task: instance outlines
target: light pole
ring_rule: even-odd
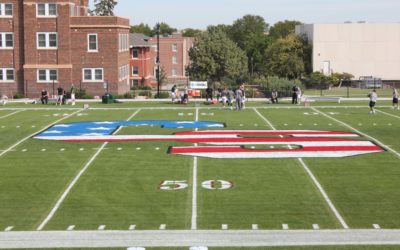
[[[157,66],[157,70],[156,74],[157,80],[157,97],[160,98],[160,24],[158,23],[156,24],[157,32],[157,56],[156,60]]]

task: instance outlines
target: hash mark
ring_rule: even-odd
[[[373,228],[376,229],[381,229],[380,225],[378,224],[373,224]]]
[[[222,224],[221,228],[223,229],[221,230],[228,230],[228,224]]]
[[[252,230],[258,230],[259,228],[258,229],[258,224],[252,224]]]
[[[8,226],[7,229],[6,227],[4,231],[8,232],[12,230],[13,228],[13,226]]]
[[[129,228],[129,230],[135,230],[136,229],[136,225],[130,225]]]
[[[68,225],[67,231],[73,231],[75,227],[75,225],[70,225],[69,227]]]
[[[282,229],[284,230],[288,230],[289,229],[289,225],[287,224],[282,224]]]
[[[100,225],[98,228],[98,230],[104,230],[106,227],[106,225]]]
[[[165,230],[166,228],[166,224],[161,224],[159,228],[161,230]]]
[[[319,230],[320,228],[318,224],[313,224],[312,226],[314,230]]]

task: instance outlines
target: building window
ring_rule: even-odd
[[[37,5],[37,17],[56,17],[57,15],[57,4],[47,3],[40,3],[38,4]]]
[[[177,52],[177,44],[172,44],[172,50],[173,52]]]
[[[14,82],[15,78],[14,77],[14,69],[6,68],[0,68],[0,82]]]
[[[84,68],[83,71],[83,81],[87,82],[89,81],[96,82],[103,81],[104,77],[103,76],[103,69],[101,68]]]
[[[135,79],[131,80],[131,85],[132,87],[137,86],[139,86],[139,80],[138,79]]]
[[[139,70],[138,66],[133,66],[132,69],[132,75],[139,75]]]
[[[173,64],[177,64],[177,59],[174,55],[172,58],[172,62]]]
[[[176,69],[172,69],[172,76],[176,76],[177,74],[177,70]]]
[[[0,33],[0,49],[12,49],[13,47],[13,33]]]
[[[12,4],[4,3],[0,3],[0,17],[12,17],[13,15],[13,6]]]
[[[37,33],[37,48],[40,49],[56,49],[58,46],[58,38],[57,33]]]
[[[133,58],[137,59],[139,56],[139,51],[137,49],[133,49],[132,52],[132,58]]]
[[[75,4],[70,4],[70,16],[75,16]]]
[[[88,51],[91,52],[98,52],[98,43],[97,34],[88,34]]]
[[[58,74],[57,70],[51,69],[38,69],[37,72],[37,78],[38,82],[47,82],[58,81]]]

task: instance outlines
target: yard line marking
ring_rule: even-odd
[[[166,228],[166,224],[161,224],[159,228],[159,230],[165,230]]]
[[[121,148],[117,148],[118,151],[121,151],[123,149]]]
[[[65,148],[61,148],[60,150],[61,152],[65,151]]]
[[[400,119],[400,116],[398,116],[382,111],[377,109],[378,113],[382,113],[389,116]]]
[[[41,149],[41,152],[44,152],[48,149]]]
[[[304,162],[302,158],[298,158],[298,160],[305,170],[323,197],[333,213],[341,224],[344,229],[349,229],[348,225],[347,224],[339,212],[336,208],[331,200],[317,179],[308,167]],[[277,129],[269,122],[267,118],[266,118],[255,108],[253,108],[256,113],[265,121],[268,123],[273,130]],[[323,113],[313,108],[316,112]]]
[[[98,228],[98,230],[105,230],[106,226],[107,225],[100,225]]]
[[[228,224],[222,224],[221,227],[222,230],[228,230]]]
[[[135,230],[136,229],[136,225],[130,225],[129,228],[129,230]]]
[[[43,229],[46,225],[52,218],[63,202],[67,196],[74,186],[89,167],[92,163],[106,146],[107,146],[108,142],[104,142],[101,146],[89,160],[85,165],[79,172],[71,182],[62,194],[58,201],[57,201],[55,205],[47,216],[38,227],[37,230],[39,231]],[[135,115],[130,116],[129,119],[133,118],[141,109],[139,109],[133,114]],[[122,128],[123,127],[119,127],[113,134],[117,134]],[[76,112],[71,115],[73,115],[78,112]],[[63,118],[64,119],[67,117]]]
[[[84,109],[79,109],[79,110],[73,113],[58,120],[46,126],[45,128],[38,131],[24,138],[8,148],[1,153],[0,152],[0,157],[1,157],[8,152],[12,150],[20,144],[24,142],[32,137],[37,134],[46,130],[53,125],[59,123],[59,122],[68,118],[75,114],[76,114],[82,111]]]
[[[198,159],[199,158],[195,157],[193,159],[193,166],[192,189],[192,209],[191,226],[191,230],[197,230],[197,173],[198,163]],[[196,108],[195,113],[195,121],[197,122],[199,118],[199,110],[200,109]],[[194,146],[196,146],[199,144],[195,143]],[[198,131],[198,128],[196,128],[195,131]]]
[[[258,224],[252,224],[252,230],[258,230],[259,229]]]
[[[75,227],[75,225],[70,225],[69,227],[68,225],[67,231],[73,231]]]
[[[282,229],[285,230],[289,230],[289,225],[287,224],[282,224]]]
[[[27,152],[29,150],[25,149],[22,149],[22,152]]]
[[[84,151],[84,148],[80,148],[79,151]]]
[[[8,232],[12,230],[13,228],[13,226],[8,226],[7,229],[6,227],[4,231]]]
[[[19,110],[14,112],[0,117],[0,119],[2,119],[16,114],[20,112],[25,111],[25,109],[23,110]]]
[[[396,155],[396,156],[400,158],[400,153],[394,150],[373,137],[354,128],[346,123],[336,119],[314,108],[311,109],[313,109],[317,112],[318,112],[327,117],[337,122],[361,135],[374,141],[380,145],[380,146]]]
[[[380,225],[378,224],[373,224],[373,228],[376,229],[381,229]]]
[[[318,224],[313,224],[312,226],[314,230],[319,230],[320,228]]]

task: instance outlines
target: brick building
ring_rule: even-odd
[[[108,82],[109,92],[121,94],[129,91],[129,20],[117,17],[106,17],[88,16],[88,0],[32,0],[28,1],[18,0],[0,0],[0,93],[10,96],[17,93],[23,93],[30,97],[38,97],[41,89],[46,88],[52,94],[54,89],[61,86],[68,91],[72,84],[77,88],[86,89],[87,93],[94,95],[101,95],[105,93],[104,82]]]
[[[193,46],[194,38],[190,37],[184,37],[180,34],[175,33],[171,36],[165,37],[160,37],[160,68],[164,71],[166,78],[162,86],[164,89],[173,84],[177,84],[181,85],[187,83],[188,79],[185,68],[189,65],[190,61],[189,56],[189,49]],[[130,54],[130,82],[131,86],[145,85],[146,86],[156,87],[157,83],[156,74],[157,64],[156,60],[157,56],[157,38],[144,36],[143,34],[131,34]]]

